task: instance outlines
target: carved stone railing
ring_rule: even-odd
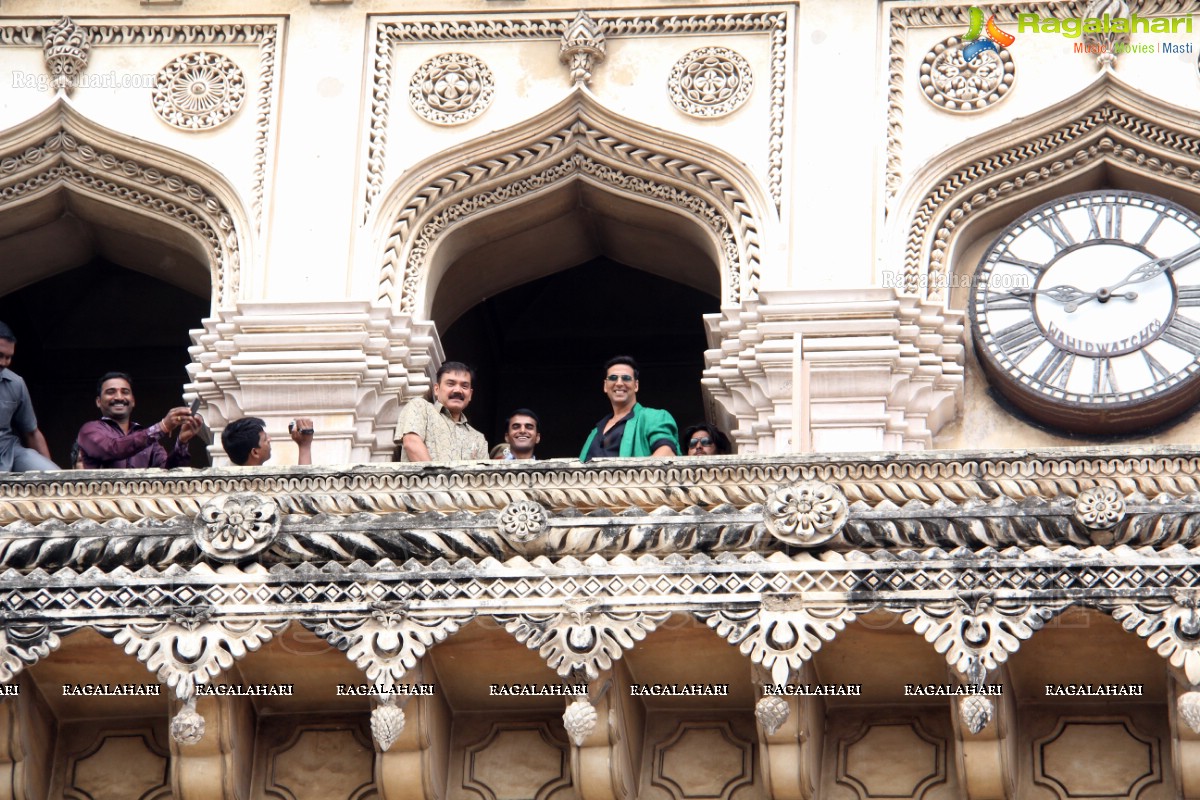
[[[1185,689],[1200,682],[1200,479],[1200,451],[1176,448],[1117,450],[609,461],[593,464],[549,460],[526,465],[392,465],[11,475],[0,481],[0,675],[7,682],[58,647],[62,636],[86,626],[111,639],[145,664],[184,704],[172,728],[178,742],[198,741],[204,726],[195,709],[196,691],[295,621],[347,654],[374,686],[395,686],[436,645],[473,619],[490,618],[535,652],[567,682],[595,682],[626,650],[673,614],[690,614],[745,653],[780,685],[796,680],[816,651],[862,613],[892,613],[934,646],[963,682],[981,686],[1044,623],[1075,605],[1109,614],[1169,661]],[[372,718],[377,740],[385,750],[403,726],[403,712],[381,692]],[[986,728],[995,711],[985,696],[960,704],[963,721],[973,733]],[[764,696],[757,707],[760,724],[772,735],[788,717],[788,703]],[[596,718],[575,701],[564,720],[577,743],[591,735]],[[1178,699],[1180,717],[1193,722],[1200,695],[1188,689]]]

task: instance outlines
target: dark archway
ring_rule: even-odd
[[[710,294],[602,257],[495,294],[461,315],[441,337],[446,359],[465,361],[478,369],[476,396],[467,415],[492,445],[501,440],[504,416],[515,407],[529,406],[542,417],[543,439],[537,453],[541,457],[577,457],[589,429],[608,411],[602,391],[602,365],[610,356],[625,353],[635,356],[642,366],[640,401],[647,405],[669,409],[681,427],[705,418],[700,383],[706,342],[702,314],[719,311],[719,300]]]
[[[41,429],[47,438],[54,460],[66,468],[71,445],[80,426],[98,414],[94,402],[96,379],[107,370],[127,371],[133,376],[138,407],[134,419],[147,424],[160,418],[167,408],[181,404],[188,362],[189,328],[197,328],[209,309],[209,299],[98,257],[79,267],[51,276],[0,297],[0,318],[12,327],[19,340],[12,368],[28,382]],[[193,449],[193,465],[200,466],[209,463],[202,446]]]

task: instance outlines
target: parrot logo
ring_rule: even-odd
[[[972,6],[969,11],[969,30],[961,39],[972,42],[962,50],[962,57],[968,62],[973,61],[986,50],[999,53],[1000,48],[1007,47],[1014,43],[1016,37],[1001,30],[996,24],[994,15],[989,16],[984,25],[984,13],[980,8]]]

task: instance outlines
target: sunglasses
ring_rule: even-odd
[[[702,438],[694,438],[689,441],[689,449],[699,446],[707,447],[713,445],[713,439],[706,437]]]
[[[611,383],[623,382],[626,383],[632,383],[634,379],[633,375],[623,374],[619,375],[615,374],[611,374],[607,376],[606,380]]]

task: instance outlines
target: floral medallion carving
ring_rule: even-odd
[[[690,52],[676,62],[669,76],[668,91],[673,104],[683,112],[692,116],[709,118],[727,115],[739,108],[748,98],[753,88],[753,75],[748,61],[735,51],[722,47],[705,47]]]
[[[55,25],[47,27],[43,35],[43,53],[46,64],[51,74],[51,85],[55,91],[64,91],[69,94],[75,87],[76,82],[87,66],[90,49],[89,32],[64,15]]]
[[[536,539],[545,531],[547,523],[547,513],[545,508],[535,501],[520,500],[509,504],[501,513],[498,520],[500,530],[506,539],[519,543],[527,543]]]
[[[195,534],[198,545],[204,553],[222,561],[236,561],[255,554],[269,547],[279,533],[281,521],[278,507],[273,500],[251,495],[218,496],[203,506],[198,516],[198,525]]]
[[[1081,491],[1076,499],[1074,516],[1077,521],[1086,527],[1095,530],[1102,530],[1114,527],[1124,519],[1126,512],[1124,498],[1116,488],[1108,486],[1095,486]]]
[[[185,54],[171,61],[159,71],[152,96],[155,111],[164,122],[180,129],[194,131],[213,129],[229,121],[240,109],[245,99],[246,90],[245,79],[241,70],[232,60],[218,53],[197,51]]]
[[[777,538],[789,543],[804,546],[815,546],[831,539],[841,531],[848,518],[848,503],[843,493],[833,485],[817,481],[804,481],[779,487],[770,496],[764,506],[766,527]]]
[[[441,125],[456,125],[472,120],[486,111],[493,99],[495,83],[491,71],[483,61],[473,55],[462,53],[443,53],[424,62],[412,76],[409,86],[409,101],[415,112],[427,121]]]
[[[937,107],[950,112],[972,112],[984,110],[1004,98],[1011,90],[1015,77],[1015,64],[1007,49],[996,52],[985,50],[968,62],[962,55],[965,44],[957,37],[950,37],[936,45],[928,52],[921,67],[920,81],[925,97]]]

